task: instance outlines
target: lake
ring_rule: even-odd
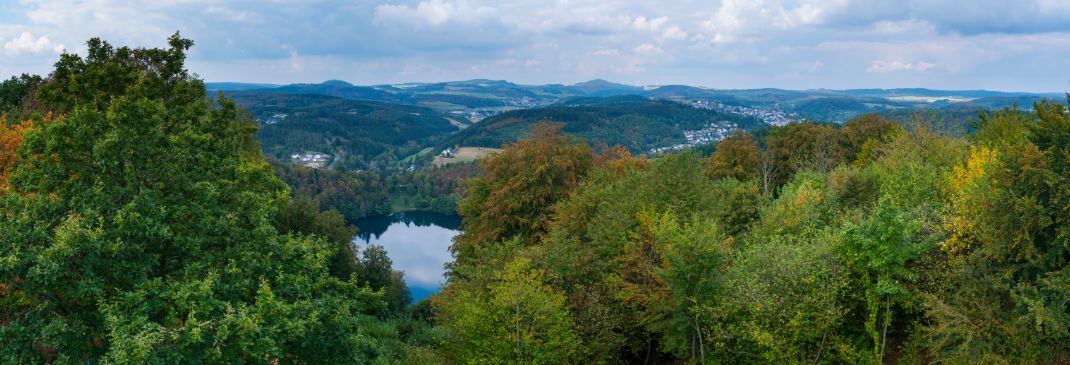
[[[404,271],[404,280],[411,291],[414,303],[438,291],[444,281],[444,264],[452,260],[449,248],[453,237],[460,233],[461,217],[454,215],[447,215],[429,212],[407,212],[365,218],[350,222],[360,230],[352,242],[362,250],[371,244],[383,246],[392,260],[394,270]]]

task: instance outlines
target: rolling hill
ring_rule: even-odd
[[[787,90],[772,88],[748,89],[720,89],[681,85],[669,85],[640,87],[620,84],[598,79],[570,85],[523,85],[500,80],[474,80],[432,83],[411,83],[387,85],[356,86],[343,81],[333,80],[318,84],[266,85],[258,89],[255,84],[221,83],[208,83],[209,89],[257,91],[290,94],[319,94],[357,100],[370,100],[427,107],[443,113],[456,112],[481,111],[480,116],[516,110],[549,106],[573,97],[607,97],[633,95],[691,103],[696,101],[753,109],[752,114],[771,111],[797,115],[798,119],[834,122],[843,122],[857,115],[872,112],[930,109],[938,109],[954,105],[987,108],[1002,108],[1016,104],[1027,109],[1036,101],[1047,99],[1061,100],[1064,95],[1051,93],[1008,92],[979,90],[936,90],[920,88],[831,90],[827,89],[799,90]]]
[[[688,143],[686,132],[708,129],[710,133],[737,128],[752,129],[764,124],[753,118],[732,114],[694,108],[688,105],[666,100],[655,100],[637,96],[617,96],[601,98],[589,97],[566,99],[558,103],[542,108],[511,111],[486,119],[443,140],[439,145],[443,147],[452,146],[495,147],[513,141],[527,133],[532,125],[539,122],[562,123],[564,132],[587,140],[592,144],[622,145],[635,152],[645,152],[651,149]]]
[[[352,100],[330,96],[311,94],[291,94],[267,92],[234,91],[226,94],[250,112],[262,124],[258,136],[266,155],[281,160],[289,159],[292,153],[317,152],[331,155],[337,160],[355,157],[354,165],[358,167],[375,157],[407,145],[424,145],[457,130],[446,118],[427,108],[372,101]]]
[[[901,122],[912,121],[919,111],[931,116],[942,129],[955,132],[968,131],[968,121],[975,119],[978,112],[1017,105],[1028,110],[1034,102],[1046,99],[1062,100],[1064,95],[973,90],[890,89],[810,90],[787,90],[772,88],[732,90],[680,85],[636,87],[598,79],[571,85],[524,85],[498,80],[479,79],[463,81],[360,86],[337,80],[320,83],[280,85],[232,83],[208,83],[208,90],[225,92],[254,113],[264,125],[259,134],[267,154],[281,160],[296,152],[320,152],[333,156],[332,161],[351,160],[350,166],[363,168],[374,159],[403,161],[429,147],[499,147],[525,134],[535,121],[562,122],[565,131],[594,143],[621,144],[636,153],[694,143],[734,124],[745,129],[804,120],[841,123],[864,113],[877,113]],[[458,127],[469,127],[457,134]]]

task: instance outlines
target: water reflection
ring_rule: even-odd
[[[413,300],[417,301],[438,291],[443,280],[443,265],[452,259],[448,249],[454,236],[459,234],[461,220],[459,216],[425,212],[409,212],[364,218],[351,223],[360,230],[352,242],[362,250],[370,244],[380,245],[384,247],[392,261],[395,270],[405,271],[405,281],[412,291]]]
[[[380,215],[363,218],[349,223],[356,226],[359,230],[356,238],[367,244],[372,240],[379,240],[389,227],[395,224],[402,223],[407,226],[413,225],[419,227],[437,226],[451,230],[459,230],[461,223],[461,217],[456,215],[448,215],[430,212],[405,212],[386,215]]]

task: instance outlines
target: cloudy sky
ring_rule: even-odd
[[[914,87],[1062,92],[1070,89],[1070,0],[822,0],[708,0],[704,1],[560,0],[249,0],[227,1],[199,0],[0,0],[0,77],[26,72],[47,73],[60,52],[84,52],[84,41],[96,35],[123,45],[161,46],[176,29],[196,42],[188,66],[208,81],[291,83],[341,79],[357,84],[446,81],[479,78],[502,79],[523,83],[572,83],[597,78],[632,84],[686,84],[720,88],[778,87],[796,89],[882,87]]]

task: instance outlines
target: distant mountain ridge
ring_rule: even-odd
[[[747,89],[720,89],[683,85],[633,86],[597,79],[570,85],[553,84],[539,85],[522,85],[503,80],[474,79],[462,81],[359,86],[340,80],[331,80],[317,84],[293,84],[287,85],[224,83],[208,83],[209,90],[233,90],[293,94],[319,94],[357,100],[371,100],[428,107],[440,112],[466,112],[474,110],[495,110],[499,112],[547,106],[575,97],[606,97],[628,95],[683,101],[705,100],[732,106],[782,109],[807,119],[840,122],[860,113],[910,109],[932,109],[954,104],[984,108],[1002,108],[1016,104],[1028,108],[1033,102],[1045,99],[1061,100],[1065,95],[1054,93],[1013,92],[982,90],[938,90],[922,88],[866,89],[833,90],[829,89],[791,90],[771,88]]]
[[[685,85],[633,86],[597,79],[570,85],[524,85],[501,80],[476,79],[462,81],[360,86],[342,80],[286,85],[233,83],[208,83],[209,92],[223,92],[234,97],[238,103],[252,112],[262,124],[259,136],[267,155],[286,161],[292,153],[317,152],[333,155],[332,161],[346,160],[349,168],[360,169],[408,160],[416,154],[423,157],[451,146],[499,147],[526,134],[534,123],[545,121],[562,123],[564,131],[596,144],[621,145],[637,153],[696,144],[729,128],[753,129],[805,120],[840,123],[862,114],[875,113],[900,122],[929,117],[941,128],[954,133],[968,130],[968,121],[976,119],[979,112],[1014,106],[1031,110],[1033,103],[1047,99],[1065,103],[1065,95],[977,90],[936,90],[920,88],[831,90],[739,89],[718,89]]]
[[[1058,93],[1015,92],[984,90],[938,90],[922,88],[894,88],[892,89],[850,89],[842,90],[843,93],[855,95],[894,95],[899,94],[903,95],[926,96],[931,96],[935,97],[944,96],[955,96],[979,98],[1000,97],[1018,96],[1029,95],[1051,97],[1059,97],[1063,95]],[[837,90],[829,90],[835,92]]]
[[[283,85],[264,83],[220,82],[206,82],[207,90],[265,90],[270,89],[280,92],[302,92],[340,90],[352,88],[361,89],[373,89],[393,94],[403,94],[471,90],[481,90],[487,92],[502,92],[516,96],[561,95],[611,96],[632,94],[649,96],[670,94],[675,95],[686,94],[699,95],[775,93],[836,94],[876,96],[910,95],[915,96],[952,96],[976,98],[1017,96],[1030,95],[1048,97],[1062,97],[1063,93],[1004,91],[978,89],[966,90],[915,88],[806,89],[802,90],[771,88],[741,89],[724,89],[675,84],[638,86],[622,84],[600,79],[595,79],[569,85],[555,84],[533,85],[518,84],[503,80],[477,79],[445,82],[361,85],[357,85],[341,80],[333,79],[318,83],[299,83]]]
[[[217,91],[235,91],[256,90],[260,90],[276,88],[283,85],[256,83],[223,82],[222,82],[215,82],[211,83],[206,83],[206,90],[211,93]]]

